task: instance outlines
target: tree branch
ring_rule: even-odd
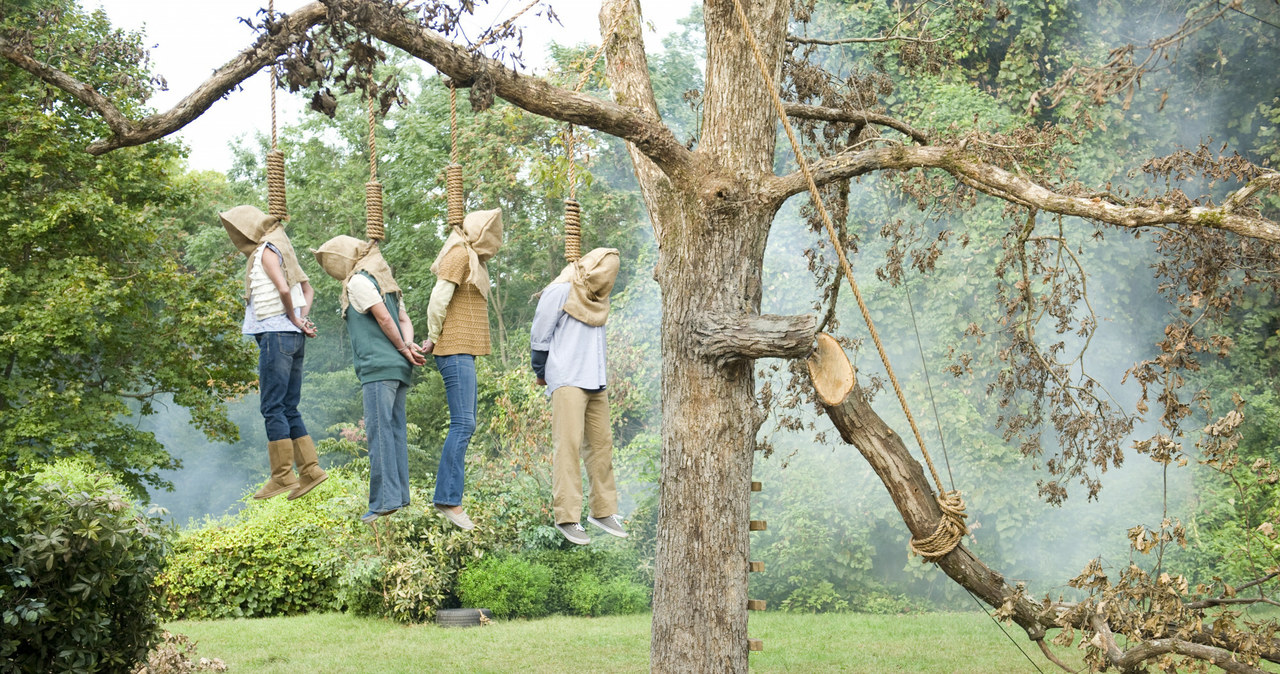
[[[927,133],[914,128],[902,121],[885,115],[860,111],[831,108],[793,103],[785,103],[784,108],[788,116],[807,119],[835,122],[873,124],[888,127],[900,132],[922,145],[929,145]]]
[[[1138,228],[1172,224],[1229,231],[1245,237],[1280,243],[1280,224],[1258,216],[1238,214],[1237,210],[1244,201],[1265,188],[1280,189],[1280,173],[1268,171],[1226,199],[1222,206],[1210,207],[1125,206],[1106,201],[1099,197],[1070,196],[1052,190],[997,166],[975,159],[953,146],[902,146],[846,152],[813,162],[811,169],[818,185],[879,170],[893,169],[934,168],[945,170],[976,190],[1039,210],[1084,218],[1127,228]],[[766,198],[781,200],[808,189],[803,175],[798,172],[772,179],[764,188]]]
[[[884,35],[875,37],[859,37],[828,40],[795,36],[787,36],[787,42],[795,44],[808,44],[826,46],[832,46],[848,44],[877,43],[896,41],[922,43],[930,44],[939,42],[947,36],[929,39],[897,35]]]
[[[430,64],[445,75],[462,82],[472,81],[482,76],[491,77],[496,95],[529,112],[545,117],[592,128],[632,143],[675,181],[690,173],[692,155],[664,125],[631,108],[551,85],[541,79],[519,74],[499,62],[471,52],[424,28],[411,18],[398,12],[392,6],[361,0],[322,0],[329,7],[332,20],[344,21]]]
[[[251,46],[220,68],[207,80],[168,111],[135,121],[129,119],[108,99],[69,75],[21,52],[13,45],[0,36],[0,55],[47,83],[68,93],[101,116],[114,135],[93,143],[86,149],[90,154],[99,155],[119,148],[144,144],[179,130],[196,119],[236,86],[272,62],[326,17],[326,8],[319,2],[314,2],[281,17],[278,24],[280,28],[276,33],[263,35]]]
[[[816,332],[816,316],[810,314],[794,316],[764,315],[744,315],[704,314],[694,327],[698,352],[702,355],[713,359],[721,366],[740,360],[772,357],[779,358],[805,358],[812,350]]]
[[[602,3],[599,20],[606,58],[606,74],[615,99],[619,105],[635,109],[651,120],[661,123],[661,117],[649,74],[647,56],[641,31],[641,8],[638,0],[610,0]],[[640,185],[642,197],[649,212],[656,240],[661,248],[664,238],[663,223],[679,222],[682,212],[676,190],[669,177],[651,160],[632,143],[627,142],[626,146]]]

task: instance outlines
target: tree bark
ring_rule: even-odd
[[[656,672],[746,672],[748,664],[747,599],[749,548],[749,491],[758,429],[764,418],[756,403],[753,361],[740,359],[721,364],[701,350],[703,340],[696,328],[706,315],[743,316],[759,314],[764,248],[776,205],[757,197],[763,181],[771,177],[776,119],[729,0],[708,0],[704,5],[708,50],[702,138],[693,160],[695,180],[655,179],[641,182],[661,237],[656,277],[662,290],[663,398],[663,448],[650,667]],[[652,95],[642,61],[627,57],[627,41],[608,53],[611,79],[618,101],[647,108]],[[786,0],[749,0],[746,7],[771,63],[779,63],[790,5]],[[628,0],[607,3],[605,12],[622,5],[636,6]],[[647,165],[641,160],[635,168],[644,177]]]
[[[869,404],[862,389],[855,383],[852,392],[839,404],[824,406],[825,411],[845,441],[855,446],[868,462],[884,484],[900,514],[914,538],[924,539],[934,532],[942,516],[937,499],[921,464],[912,457],[901,437],[888,426]],[[1045,626],[1041,621],[1039,608],[1006,583],[1002,575],[992,570],[962,545],[937,560],[938,566],[950,577],[989,605],[1007,610],[1012,618],[1034,641],[1043,637]]]

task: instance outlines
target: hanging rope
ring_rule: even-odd
[[[377,155],[375,134],[376,124],[376,86],[371,83],[368,88],[366,97],[368,102],[368,141],[369,149],[370,181],[366,183],[366,238],[371,241],[382,241],[385,237],[385,231],[383,225],[383,203],[382,184],[378,182],[377,169]]]
[[[577,262],[581,256],[581,205],[576,199],[576,187],[577,179],[576,162],[574,156],[574,143],[575,139],[572,123],[567,128],[565,139],[566,155],[568,159],[567,182],[568,197],[564,201],[564,209],[565,260],[569,263]]]
[[[921,433],[907,403],[900,384],[890,364],[888,357],[834,228],[830,215],[826,209],[813,176],[777,92],[777,88],[766,68],[764,59],[740,0],[734,0],[735,9],[777,113],[792,146],[795,158],[806,180],[812,201],[822,219],[839,260],[842,271],[850,286],[881,360],[884,365],[897,398],[913,432],[939,492],[937,500],[943,514],[933,534],[923,539],[911,539],[910,545],[911,551],[930,561],[936,561],[954,549],[967,532],[965,506],[959,491],[945,489],[935,466],[927,450]]]
[[[288,220],[285,180],[284,154],[278,149],[277,116],[277,103],[278,73],[273,62],[271,68],[271,148],[266,156],[268,198],[269,214],[283,221]],[[268,20],[274,20],[274,0],[270,0],[268,8]]]
[[[450,89],[450,124],[451,134],[450,163],[446,168],[446,188],[447,221],[451,228],[461,228],[465,215],[465,198],[462,167],[458,160],[457,92],[455,84],[451,78],[449,85]]]
[[[566,155],[568,160],[567,183],[568,196],[565,200],[564,228],[565,234],[565,257],[567,262],[572,263],[580,259],[581,247],[581,205],[576,199],[577,176],[575,152],[575,140],[574,125],[568,124],[565,136]],[[616,31],[619,22],[623,16],[623,12],[618,12],[610,23],[599,45],[578,79],[573,91],[578,92],[584,87],[599,60],[603,56],[605,43]]]
[[[462,167],[459,161],[459,129],[457,111],[457,85],[451,77],[449,81],[450,95],[450,162],[445,171],[447,222],[451,228],[461,228],[465,217],[465,196]],[[496,28],[489,31],[475,44],[467,50],[473,54],[495,37],[501,34],[520,17],[541,0],[531,0],[518,12]]]

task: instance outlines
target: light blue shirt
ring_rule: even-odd
[[[536,310],[531,330],[531,349],[548,352],[545,378],[547,382],[546,393],[549,397],[558,387],[573,386],[588,390],[597,390],[606,387],[606,332],[604,326],[590,326],[565,313],[563,308],[569,293],[570,283],[551,284],[543,291]]]

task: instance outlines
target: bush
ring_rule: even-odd
[[[247,507],[236,515],[182,533],[168,567],[158,580],[167,592],[166,601],[169,617],[185,619],[207,619],[285,615],[338,608],[338,578],[346,564],[343,541],[362,535],[365,527],[352,515],[350,501],[359,489],[358,482],[348,474],[333,470],[329,479],[314,489],[303,499],[292,501],[279,497],[259,502],[246,497]]]
[[[126,490],[113,478],[98,473],[82,462],[62,461],[37,474],[0,473],[0,566],[6,572],[0,576],[0,658],[15,671],[30,672],[64,671],[71,672],[126,671],[143,660],[161,635],[157,614],[161,603],[151,586],[163,563],[166,542],[158,532],[159,520],[143,515],[128,499]]]
[[[470,462],[466,507],[478,526],[474,531],[462,531],[432,510],[430,490],[411,487],[412,506],[380,521],[377,543],[369,533],[355,539],[348,556],[356,560],[344,570],[338,583],[338,601],[353,613],[409,622],[430,621],[438,609],[457,604],[455,585],[462,570],[490,553],[514,545],[541,517],[542,492],[531,479],[503,471],[493,466]],[[367,466],[367,460],[362,459],[351,464],[358,468]]]
[[[534,550],[521,553],[526,559],[545,566],[551,570],[553,587],[560,589],[548,597],[548,612],[578,615],[597,615],[635,612],[648,606],[650,589],[643,581],[647,578],[641,568],[639,552],[632,548],[617,546],[572,546],[571,548]],[[632,610],[615,609],[605,610],[600,598],[590,599],[593,586],[601,591],[618,580],[631,589],[620,593],[635,597],[637,591],[641,597],[641,608]],[[574,600],[575,587],[580,596]],[[582,579],[589,576],[593,581]]]
[[[849,602],[842,598],[835,590],[833,584],[828,581],[820,581],[815,583],[797,588],[782,602],[780,608],[782,612],[803,613],[841,612],[849,610]]]
[[[460,574],[457,585],[457,594],[463,603],[472,607],[490,609],[496,617],[506,618],[517,617],[531,618],[547,614],[547,599],[551,584],[551,571],[546,567],[515,556],[493,556],[485,559]]]
[[[605,582],[591,573],[582,572],[568,586],[566,591],[568,607],[574,615],[597,616],[638,613],[647,610],[649,606],[649,590],[635,582],[622,578],[614,578]]]

